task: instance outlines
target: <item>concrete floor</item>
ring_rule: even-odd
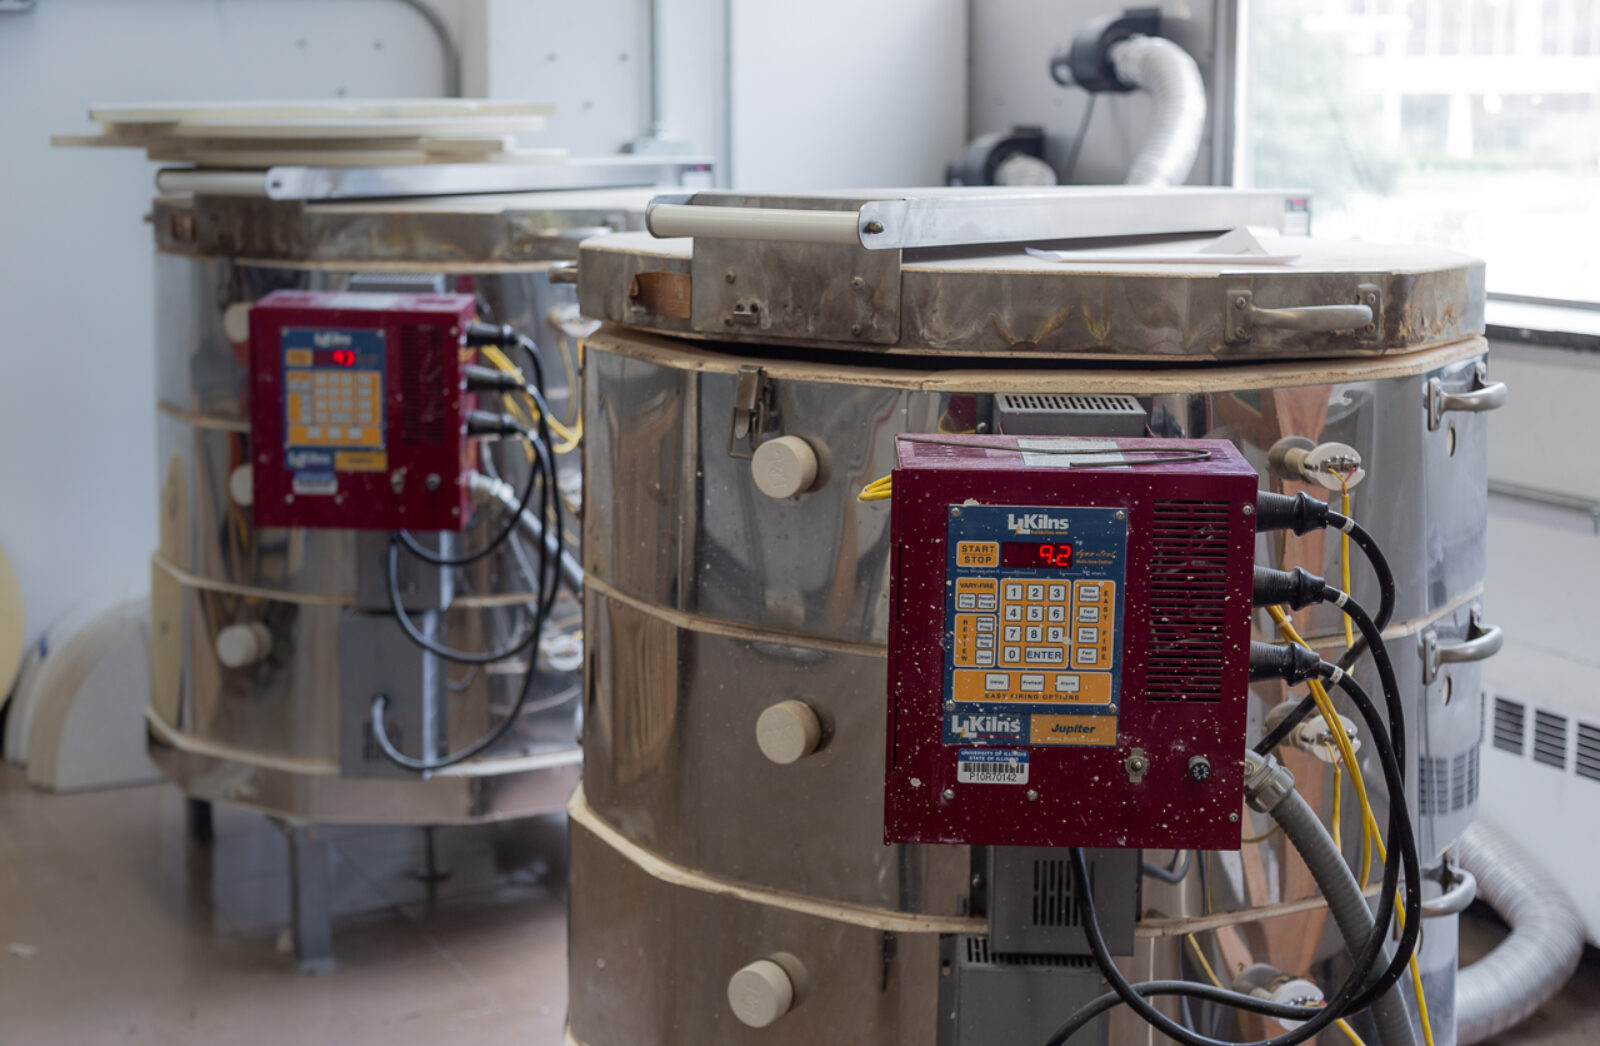
[[[436,830],[437,852],[452,876],[433,893],[415,877],[424,850],[415,829],[369,828],[333,831],[337,969],[320,977],[297,975],[280,930],[288,922],[287,847],[283,835],[260,815],[217,807],[214,844],[207,850],[187,845],[183,797],[167,785],[56,797],[29,790],[20,771],[0,768],[0,1043],[147,1046],[279,1046],[296,1043],[354,1046],[501,1046],[554,1046],[560,1042],[565,1007],[564,826],[554,818],[508,825]],[[1494,1046],[1585,1046],[1600,1042],[1600,960],[1591,952],[1567,992]],[[1504,931],[1490,919],[1471,919],[1463,931],[1464,953],[1481,955]]]
[[[334,830],[335,949],[340,963],[331,974],[297,975],[279,932],[288,920],[287,843],[282,833],[261,815],[217,806],[214,844],[208,851],[187,846],[183,796],[167,785],[63,796],[32,792],[19,771],[0,769],[0,1041],[7,1044],[273,1046],[294,1043],[364,1046],[455,1043],[482,1046],[558,1044],[565,1015],[564,897],[550,885],[564,882],[564,825],[554,818],[508,825],[436,830],[437,853],[452,873],[430,902],[427,887],[412,874],[422,861],[421,833],[414,829]]]

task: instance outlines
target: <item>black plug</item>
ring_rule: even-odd
[[[1283,571],[1258,566],[1254,569],[1253,582],[1253,605],[1259,607],[1285,605],[1297,610],[1323,601],[1328,586],[1325,579],[1298,567],[1290,571]]]
[[[1289,529],[1299,536],[1312,530],[1324,529],[1330,525],[1330,510],[1328,505],[1302,492],[1292,496],[1263,491],[1258,493],[1255,517],[1257,532]]]
[[[496,436],[527,435],[529,431],[526,426],[508,414],[479,410],[469,411],[466,420],[466,430],[468,435],[473,437]]]
[[[1249,662],[1249,677],[1251,682],[1280,679],[1292,684],[1301,682],[1319,675],[1322,659],[1316,652],[1294,644],[1272,644],[1252,641],[1250,645]]]
[[[476,365],[468,365],[463,368],[466,390],[471,391],[514,391],[523,389],[526,383],[521,375],[507,372],[495,368]]]
[[[508,325],[496,324],[475,320],[468,323],[466,330],[466,341],[469,346],[510,346],[516,344],[518,337],[516,330]]]

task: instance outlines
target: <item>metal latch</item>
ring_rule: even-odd
[[[1453,663],[1466,663],[1484,660],[1499,652],[1503,645],[1504,633],[1500,626],[1487,626],[1482,623],[1481,607],[1474,606],[1470,609],[1468,634],[1464,640],[1454,642],[1441,640],[1436,630],[1430,628],[1422,633],[1421,640],[1424,685],[1430,685],[1436,680],[1443,665]]]
[[[776,398],[774,386],[760,366],[744,365],[739,370],[736,384],[728,449],[730,456],[747,459],[752,457],[759,438],[776,424]]]
[[[1472,384],[1469,390],[1457,393],[1446,393],[1440,378],[1430,378],[1427,387],[1427,405],[1430,430],[1437,430],[1442,424],[1444,414],[1455,411],[1474,413],[1491,411],[1504,406],[1508,399],[1508,388],[1504,382],[1488,382],[1486,365],[1481,362],[1474,365]]]

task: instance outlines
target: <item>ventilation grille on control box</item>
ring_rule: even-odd
[[[997,396],[999,410],[1008,413],[1082,413],[1135,415],[1141,417],[1147,414],[1137,398],[1129,395],[1007,393]]]
[[[1162,501],[1154,503],[1150,583],[1146,697],[1151,700],[1218,701],[1223,697],[1224,633],[1227,614],[1227,564],[1230,518],[1227,503],[1200,501]]]
[[[1021,953],[1000,953],[991,951],[988,938],[984,936],[967,936],[965,940],[966,961],[970,965],[1031,966],[1056,968],[1091,969],[1095,963],[1092,957],[1084,955],[1031,954]]]
[[[437,446],[452,437],[449,401],[459,391],[450,387],[446,360],[437,349],[439,328],[420,324],[405,324],[399,328],[398,345],[393,364],[399,367],[399,387],[401,399],[397,406],[396,442],[412,445]]]

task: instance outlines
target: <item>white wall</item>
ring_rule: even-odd
[[[946,164],[960,157],[967,137],[967,1],[961,0],[814,0],[804,3],[740,0],[733,5],[733,181],[738,188],[765,190],[943,184]]]
[[[47,142],[52,133],[90,131],[85,112],[92,103],[152,100],[438,94],[443,81],[437,42],[417,14],[390,0],[44,0],[28,14],[0,14],[0,313],[0,538],[16,565],[24,589],[30,637],[90,591],[146,576],[156,526],[152,349],[151,231],[142,220],[152,195],[154,166],[126,150],[53,150]]]
[[[715,156],[735,187],[754,190],[942,184],[945,164],[959,156],[966,139],[967,0],[813,0],[804,4],[769,0],[661,0],[664,122],[668,133],[699,154]],[[466,49],[482,78],[468,78],[468,92],[553,99],[557,108],[550,135],[576,152],[609,153],[649,128],[648,0],[597,0],[533,3],[522,0],[483,0],[466,21]],[[732,79],[731,163],[725,139],[726,84]],[[724,13],[731,13],[731,69],[724,36]]]

